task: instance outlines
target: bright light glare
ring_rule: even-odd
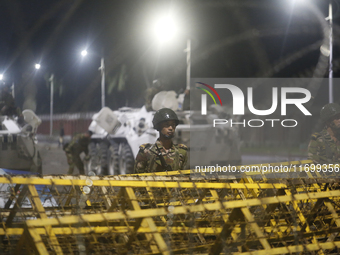
[[[302,5],[307,4],[307,1],[305,0],[290,0],[290,2],[294,5]]]
[[[81,54],[84,58],[88,53],[87,50],[82,50],[81,53]]]
[[[0,74],[0,80],[3,80],[3,74]]]
[[[35,69],[39,70],[41,67],[41,65],[39,64],[35,64]]]
[[[154,33],[157,39],[161,42],[163,42],[171,40],[175,35],[177,31],[177,27],[173,19],[169,16],[165,17],[163,17],[158,20],[154,25]]]

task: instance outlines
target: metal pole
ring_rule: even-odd
[[[104,59],[102,56],[101,61],[101,65],[99,69],[100,71],[101,69],[101,103],[102,108],[105,107],[105,68]]]
[[[50,136],[52,136],[53,124],[53,98],[54,82],[54,74],[52,73],[49,79],[49,80],[51,84],[50,89],[51,89],[50,92]]]
[[[333,26],[332,7],[332,0],[330,0],[329,3],[329,103],[333,103],[333,66],[332,62],[333,58]]]
[[[12,86],[12,95],[14,99],[15,97],[15,85],[13,81]]]
[[[187,50],[186,48],[187,56],[187,64],[186,81],[186,89],[189,90],[190,90],[190,77],[191,61],[191,39],[187,39]]]

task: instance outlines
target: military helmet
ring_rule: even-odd
[[[155,129],[159,131],[159,124],[164,121],[173,120],[176,122],[176,126],[179,124],[179,120],[175,112],[172,110],[168,108],[163,108],[159,110],[155,113],[155,114],[152,122]]]
[[[324,123],[329,121],[334,117],[339,114],[340,114],[340,105],[339,105],[335,103],[330,103],[326,105],[321,109],[320,114],[321,119]]]

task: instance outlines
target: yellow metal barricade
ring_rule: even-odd
[[[0,254],[190,254],[289,254],[294,253],[317,254],[337,254],[340,247],[340,220],[338,215],[340,208],[340,194],[339,179],[322,171],[310,172],[310,161],[277,163],[291,167],[288,172],[284,169],[273,173],[262,171],[245,171],[237,175],[212,174],[204,172],[200,173],[191,170],[138,175],[101,177],[73,176],[62,176],[26,177],[22,176],[0,177],[0,189],[3,205],[1,210],[0,247]],[[256,165],[258,169],[267,169],[262,165]]]

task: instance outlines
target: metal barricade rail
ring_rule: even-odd
[[[296,166],[295,171],[275,173],[255,172],[244,172],[237,175],[226,175],[199,173],[189,170],[160,173],[118,176],[42,176],[0,176],[0,195],[4,205],[1,210],[0,253],[7,254],[177,254],[278,254],[302,253],[337,254],[340,247],[340,221],[339,217],[340,203],[340,195],[339,178],[335,175],[327,174],[322,171],[316,172],[309,171],[311,161],[280,162],[279,165]]]

